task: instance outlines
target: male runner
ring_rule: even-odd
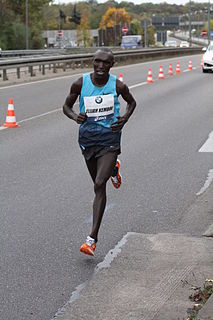
[[[121,184],[121,177],[119,173],[120,162],[116,159],[120,151],[121,130],[132,114],[136,106],[136,103],[127,86],[113,75],[109,73],[110,69],[114,63],[114,57],[111,50],[104,48],[99,50],[94,54],[93,63],[94,72],[85,74],[72,84],[70,91],[63,107],[63,111],[66,116],[80,124],[79,131],[79,144],[85,159],[86,164],[94,184],[94,188],[95,196],[93,204],[93,221],[92,230],[85,243],[82,244],[80,251],[93,256],[98,238],[98,234],[106,204],[106,184],[110,177],[114,187],[119,188]],[[126,113],[120,117],[120,104],[118,98],[119,94],[127,102]],[[72,109],[79,95],[80,97],[80,114],[77,113]]]

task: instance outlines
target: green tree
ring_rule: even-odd
[[[142,35],[142,31],[141,22],[139,20],[135,19],[134,18],[131,22],[131,31],[133,35]]]
[[[154,31],[154,27],[151,25],[147,28],[148,38],[148,45],[154,45],[155,43]]]
[[[86,14],[84,14],[83,16],[82,14],[81,22],[77,29],[77,42],[79,46],[83,41],[84,46],[86,47],[90,45],[90,33],[88,23],[88,18]]]
[[[26,16],[26,0],[0,0],[0,21],[1,29],[0,42],[0,46],[4,49],[25,49],[25,32],[26,28],[25,24]],[[42,46],[42,39],[41,35],[43,27],[44,20],[43,13],[43,7],[49,5],[53,0],[29,0],[28,3],[29,39],[29,43],[31,48],[37,48]]]

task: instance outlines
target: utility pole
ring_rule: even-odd
[[[191,35],[192,37],[191,30],[191,0],[190,0],[189,5],[189,44],[191,48],[192,44],[192,42]]]
[[[115,10],[115,20],[114,33],[114,46],[116,46],[116,16],[117,12]]]
[[[208,45],[210,42],[210,0],[208,2]]]
[[[58,30],[61,30],[61,23],[60,10],[60,0],[58,3]]]
[[[145,36],[144,43],[146,49],[147,46],[147,22],[145,19],[144,24],[144,38]]]
[[[28,0],[26,0],[25,5],[25,11],[26,9],[25,16],[26,16],[25,19],[25,25],[26,33],[25,31],[26,35],[26,47],[27,51],[29,49],[28,34]]]

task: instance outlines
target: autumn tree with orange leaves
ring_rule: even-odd
[[[101,22],[99,25],[99,27],[100,29],[105,28],[103,29],[113,27],[119,24],[124,25],[130,22],[130,17],[128,13],[124,8],[117,8],[119,9],[113,8],[109,8],[106,12],[102,18]]]

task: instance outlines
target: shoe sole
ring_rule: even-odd
[[[88,247],[84,246],[83,244],[80,249],[80,253],[81,252],[88,255],[94,256],[94,251]]]

